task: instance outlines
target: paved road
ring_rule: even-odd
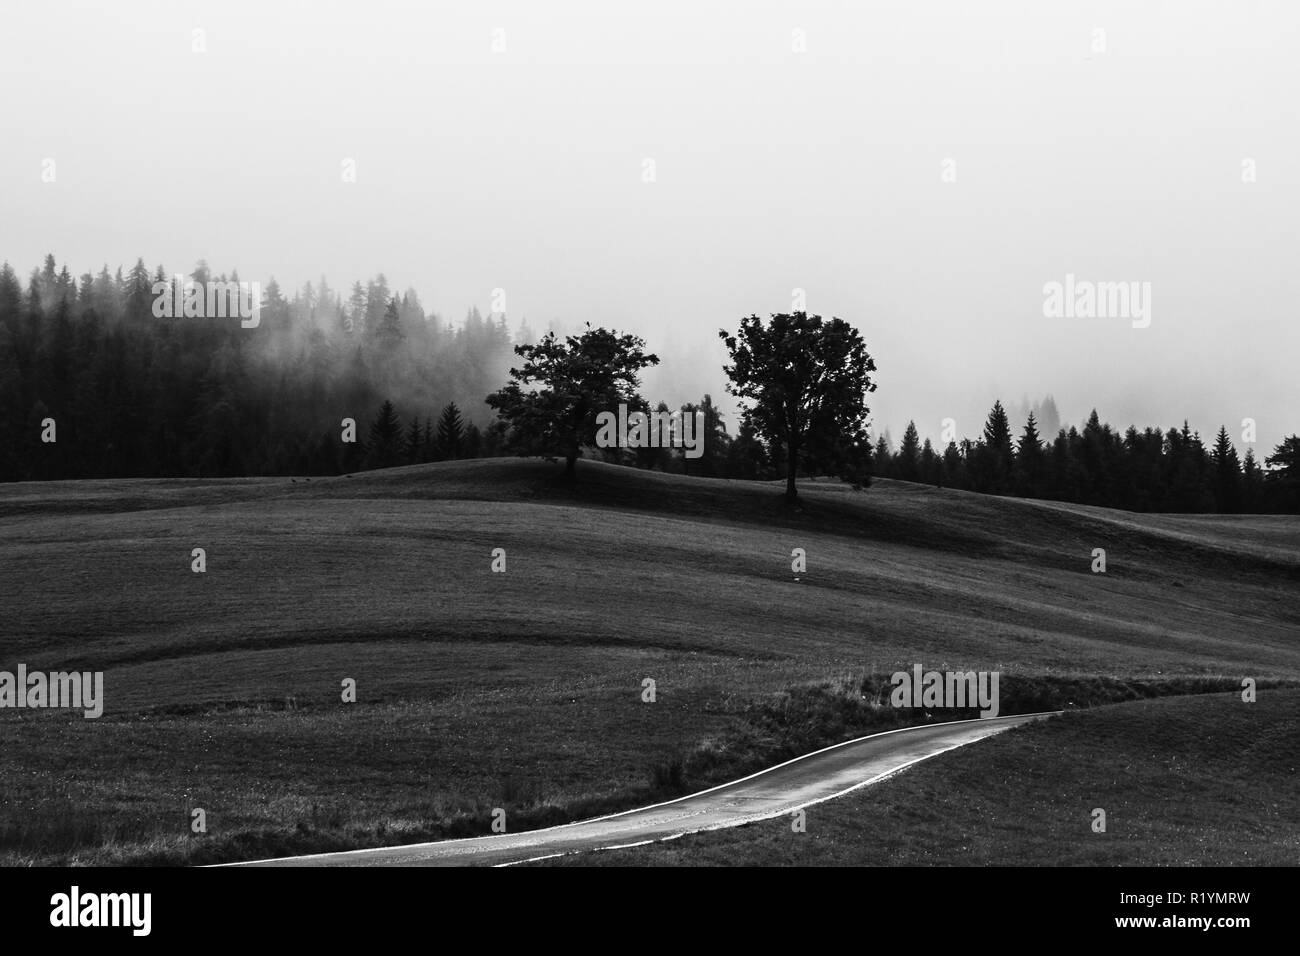
[[[830,799],[879,780],[914,763],[1050,714],[1038,714],[961,721],[902,729],[853,740],[796,759],[742,779],[669,802],[599,818],[545,829],[473,838],[259,861],[247,865],[304,866],[415,866],[502,865],[556,855],[650,842],[693,832],[724,828],[788,814],[793,810]]]

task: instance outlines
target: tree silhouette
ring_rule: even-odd
[[[1036,498],[1041,495],[1043,486],[1045,459],[1034,413],[1031,411],[1018,441],[1015,459],[1016,467],[1016,485],[1018,493]]]
[[[884,430],[878,437],[874,445],[873,458],[873,473],[881,477],[891,478],[895,476],[895,472],[892,449],[888,430]]]
[[[937,487],[943,487],[943,469],[942,460],[935,451],[930,439],[926,437],[921,451],[919,463],[920,471],[920,480]]]
[[[1289,512],[1300,511],[1300,436],[1293,435],[1284,439],[1274,450],[1273,454],[1265,459],[1265,463],[1270,469],[1266,474],[1266,483],[1270,490],[1272,496],[1281,510]]]
[[[487,403],[496,410],[507,431],[507,445],[520,454],[564,455],[565,463],[564,477],[575,478],[576,461],[583,444],[594,441],[597,415],[603,411],[616,412],[621,402],[640,409],[645,405],[638,393],[640,370],[660,362],[655,355],[645,353],[642,338],[589,326],[584,334],[559,340],[553,331],[533,345],[516,345],[514,350],[525,362],[509,371],[513,381],[487,398]],[[525,391],[524,386],[542,386]]]
[[[765,325],[755,314],[742,320],[738,333],[718,332],[729,352],[731,364],[723,367],[729,378],[728,392],[748,402],[742,414],[774,452],[782,454],[786,470],[786,500],[792,503],[797,499],[796,476],[800,466],[832,470],[861,484],[869,479],[870,453],[865,427],[869,411],[865,397],[877,387],[869,375],[877,369],[857,330],[843,320],[799,313],[773,314]]]
[[[1220,513],[1235,513],[1241,511],[1241,471],[1239,459],[1226,430],[1222,425],[1210,454],[1214,465],[1215,496],[1217,509]]]
[[[982,443],[978,446],[976,476],[979,483],[975,489],[994,494],[1004,494],[1011,490],[1012,469],[1014,457],[1009,420],[1001,402],[996,400],[983,428]]]
[[[732,440],[723,421],[723,416],[707,392],[699,404],[688,403],[682,406],[681,413],[684,419],[688,416],[692,418],[702,453],[701,457],[695,462],[685,459],[683,463],[686,472],[711,477],[719,476],[725,472],[725,463]]]
[[[464,428],[460,411],[453,401],[443,408],[437,426],[437,450],[440,459],[445,460],[455,459],[461,456],[464,434]]]
[[[405,335],[401,322],[397,300],[395,296],[388,304],[379,322],[374,336],[380,344],[386,348],[394,348],[404,339]]]
[[[897,458],[897,477],[903,480],[915,482],[919,480],[921,472],[920,449],[918,431],[913,421],[909,421],[903,436]]]
[[[402,452],[407,464],[415,464],[419,462],[421,451],[421,430],[418,415],[413,417],[405,435]]]
[[[1264,480],[1263,471],[1256,460],[1253,449],[1248,448],[1243,463],[1242,498],[1243,510],[1249,513],[1256,513],[1262,508],[1264,499]]]
[[[373,468],[391,467],[399,463],[401,453],[402,433],[400,421],[390,400],[385,400],[370,428],[367,449],[366,466]]]

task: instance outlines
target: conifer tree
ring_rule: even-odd
[[[982,446],[977,450],[979,490],[994,494],[1004,494],[1011,490],[1012,467],[1014,462],[1012,439],[1008,418],[1000,400],[996,400],[984,425]]]
[[[421,457],[421,461],[427,462],[435,460],[436,446],[432,414],[425,418],[421,447],[422,451]]]
[[[395,296],[388,304],[375,332],[375,339],[386,348],[395,348],[405,337],[405,333],[402,327],[398,301]]]
[[[873,472],[880,477],[893,478],[895,474],[892,446],[887,429],[878,436],[874,447],[873,456]]]
[[[398,463],[401,455],[402,433],[400,421],[390,400],[385,400],[370,428],[366,460],[367,467],[374,468],[390,467]]]
[[[1269,495],[1269,508],[1292,513],[1300,512],[1300,436],[1293,435],[1284,439],[1265,460],[1265,464],[1270,467],[1265,480]]]
[[[921,451],[919,463],[920,480],[938,487],[943,487],[943,474],[942,461],[935,451],[929,438],[926,438]]]
[[[403,447],[403,454],[408,464],[414,464],[420,462],[421,446],[421,432],[418,415],[415,415],[412,419],[405,436]]]
[[[1242,500],[1242,510],[1248,513],[1258,513],[1261,509],[1263,502],[1263,472],[1256,459],[1252,448],[1248,448],[1243,463]]]
[[[918,481],[920,477],[920,451],[919,436],[914,421],[909,421],[904,433],[897,458],[897,478],[908,481]]]
[[[1037,497],[1042,494],[1043,488],[1045,458],[1035,416],[1031,410],[1017,444],[1016,463],[1016,485],[1017,493],[1032,497]]]
[[[1241,510],[1242,482],[1240,462],[1225,427],[1221,426],[1210,455],[1214,466],[1215,501],[1218,513],[1236,513]]]
[[[440,416],[437,428],[437,446],[440,458],[446,460],[459,458],[461,454],[464,435],[464,428],[460,412],[456,404],[452,402],[445,406]]]

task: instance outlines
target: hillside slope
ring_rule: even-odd
[[[838,484],[806,483],[800,511],[788,511],[773,484],[684,478],[584,462],[577,486],[555,480],[555,466],[527,459],[420,466],[314,481],[64,483],[0,487],[0,584],[10,596],[0,652],[42,662],[110,664],[245,649],[359,640],[508,640],[620,644],[783,657],[830,656],[845,661],[941,654],[946,658],[1107,670],[1143,664],[1150,670],[1265,670],[1283,677],[1300,672],[1300,608],[1290,598],[1300,581],[1300,519],[1139,516],[1093,508],[988,497],[884,480],[863,493]],[[795,580],[789,557],[798,546],[807,552],[808,572]],[[490,573],[491,552],[500,546],[508,555],[507,574]],[[193,547],[207,551],[207,574],[190,573]],[[1106,550],[1107,573],[1091,573],[1093,548]]]
[[[1198,675],[1299,679],[1300,519],[1139,516],[1080,507],[992,498],[888,481],[859,493],[838,484],[805,482],[800,510],[787,510],[774,483],[708,481],[581,462],[577,485],[556,481],[557,465],[522,459],[417,466],[329,479],[78,482],[0,486],[0,666],[105,671],[105,717],[94,721],[64,712],[0,711],[7,757],[0,769],[0,854],[19,860],[185,859],[218,844],[225,860],[480,832],[494,806],[532,825],[649,801],[671,785],[680,755],[757,740],[743,760],[761,760],[775,745],[751,724],[751,708],[800,685],[924,665],[1001,671],[1006,675],[1108,675],[1125,679]],[[208,844],[192,840],[187,811],[199,805],[213,822]],[[1091,574],[1092,548],[1107,549],[1108,573]],[[791,573],[791,549],[807,551],[807,573]],[[192,549],[206,550],[207,572],[191,572]],[[356,681],[357,703],[341,703],[343,680]],[[490,570],[495,548],[507,552],[506,573]],[[658,688],[653,704],[642,698],[647,678]]]

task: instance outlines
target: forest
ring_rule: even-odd
[[[51,255],[24,282],[7,262],[0,269],[0,481],[86,478],[329,475],[400,464],[503,455],[516,450],[484,399],[507,380],[517,346],[528,346],[537,338],[524,322],[511,331],[503,314],[485,316],[472,307],[458,326],[426,311],[414,290],[394,291],[382,274],[336,291],[323,278],[288,295],[272,280],[266,284],[258,328],[242,328],[237,319],[156,319],[153,309],[155,283],[177,283],[161,265],[151,271],[140,259],[130,270],[74,276]],[[1051,399],[1021,411],[1017,427],[1000,402],[995,403],[980,435],[936,447],[910,423],[896,449],[886,431],[873,438],[869,455],[871,475],[984,493],[1060,500],[1136,511],[1222,513],[1300,512],[1300,438],[1291,435],[1261,460],[1250,446],[1240,455],[1224,426],[1208,444],[1184,422],[1181,427],[1113,428],[1093,412],[1081,426],[1062,425]],[[680,410],[702,418],[703,456],[692,461],[673,448],[585,449],[585,454],[640,467],[718,478],[773,479],[786,471],[782,445],[761,439],[747,420],[732,433],[710,394]],[[237,272],[216,275],[201,261],[187,278],[197,284],[240,281]],[[355,421],[356,441],[342,440],[345,419]],[[52,419],[58,440],[42,440]]]

